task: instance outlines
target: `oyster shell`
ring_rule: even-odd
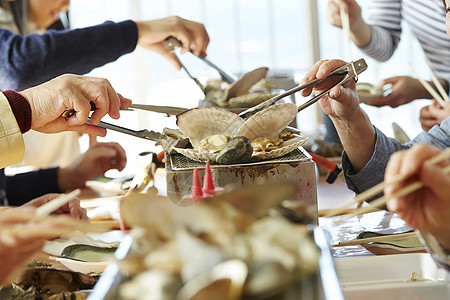
[[[253,153],[253,148],[249,140],[245,137],[239,136],[240,137],[235,137],[229,140],[228,142],[217,155],[216,160],[219,164],[226,164],[243,163],[248,161],[251,157]]]
[[[185,112],[177,116],[177,124],[179,128],[184,134],[188,136],[191,143],[194,148],[198,148],[200,141],[209,136],[219,134],[233,137],[244,122],[244,120],[235,114],[231,112],[222,109],[209,107],[205,108],[195,108]]]
[[[278,137],[281,131],[294,120],[297,114],[297,106],[292,103],[279,103],[271,106],[249,117],[239,129],[236,134],[236,136],[246,136],[250,141],[258,137],[267,137],[274,138]]]
[[[229,99],[235,97],[243,95],[248,93],[250,88],[255,84],[262,79],[266,77],[268,70],[267,66],[266,67],[258,68],[247,73],[240,77],[237,81],[233,82],[225,92],[221,100],[220,98],[218,105],[222,106],[227,106]]]

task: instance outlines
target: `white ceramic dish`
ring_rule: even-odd
[[[450,299],[450,278],[448,273],[443,269],[438,267],[434,261],[428,253],[404,254],[362,257],[343,258],[335,260],[337,270],[340,280],[342,289],[346,300],[354,300],[358,299],[371,300],[415,300],[419,299],[424,300],[435,300]]]

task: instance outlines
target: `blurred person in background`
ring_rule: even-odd
[[[65,17],[70,4],[70,0],[20,0],[10,1],[0,0],[2,4],[0,10],[0,61],[3,66],[0,70],[0,90],[13,89],[19,90],[40,84],[64,73],[85,74],[96,68],[116,60],[123,55],[131,52],[139,45],[146,49],[159,53],[177,68],[182,67],[165,45],[165,39],[171,36],[178,38],[183,44],[182,53],[190,51],[199,56],[205,56],[209,40],[208,34],[202,24],[176,17],[169,17],[161,19],[141,22],[127,21],[115,23],[107,22],[100,25],[78,29],[57,31],[49,29],[66,29],[69,23]],[[45,135],[35,132],[24,134],[27,151],[24,162],[16,166],[31,166],[35,169],[59,166],[65,167],[74,162],[80,153],[77,133],[63,133],[56,135]],[[118,147],[114,147],[109,149],[113,151]],[[60,16],[64,16],[64,20],[60,20]]]
[[[342,28],[340,10],[344,9],[348,10],[351,35],[351,39],[359,49],[367,55],[379,61],[383,62],[392,57],[396,50],[400,41],[402,33],[402,20],[408,24],[423,50],[427,61],[430,67],[436,75],[444,88],[449,94],[450,70],[450,39],[447,35],[445,28],[445,11],[441,0],[412,0],[408,1],[396,0],[371,0],[367,22],[362,18],[361,9],[356,0],[329,0],[327,8],[327,19],[330,24]],[[392,91],[389,95],[372,100],[370,105],[379,107],[388,105],[394,108],[417,99],[430,99],[431,96],[418,80],[409,76],[397,76],[385,79],[378,83],[378,89],[387,84],[392,84]],[[420,119],[423,130],[429,130],[431,121],[435,126],[448,116],[448,110],[439,110],[433,109],[431,104],[423,109],[423,114]],[[324,121],[329,135],[328,139],[336,141],[335,131],[329,119]],[[430,85],[434,86],[433,82],[429,81]]]

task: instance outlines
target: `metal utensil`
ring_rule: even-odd
[[[215,64],[205,57],[197,56],[200,59],[204,62],[209,66],[217,71],[223,80],[229,84],[230,84],[237,80],[237,77],[227,72],[223,69],[219,67]],[[180,47],[182,46],[180,42],[176,39],[172,37],[169,37],[166,41],[169,48],[170,49],[175,49],[176,47]]]
[[[149,111],[171,115],[177,115],[186,111],[190,109],[186,108],[168,106],[159,106],[155,105],[139,104],[132,104],[128,107],[131,108],[142,110]]]
[[[174,56],[183,69],[186,73],[197,85],[201,90],[204,95],[204,88],[203,86],[196,77],[193,76],[182,62],[178,56],[175,50],[178,46],[174,39],[169,37],[170,38],[166,39],[166,44],[169,50]]]
[[[113,130],[122,133],[126,134],[145,139],[154,141],[159,142],[161,141],[162,134],[158,132],[152,131],[150,131],[146,129],[138,131],[133,130],[123,127],[104,122],[100,121],[96,126],[98,126],[102,128]],[[91,120],[89,117],[87,122],[88,124],[92,124]]]
[[[331,72],[326,78],[322,79],[316,79],[303,85],[299,85],[285,92],[267,100],[258,105],[255,106],[240,113],[239,116],[245,119],[246,118],[274,104],[283,98],[308,87],[312,86],[325,80],[333,76],[344,76],[341,80],[336,83],[320,94],[315,96],[303,104],[298,107],[298,113],[302,110],[316,102],[325,95],[335,86],[344,84],[354,77],[356,81],[358,76],[358,75],[367,69],[367,65],[364,59],[360,59],[354,62],[353,61]]]

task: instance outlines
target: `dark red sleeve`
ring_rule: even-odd
[[[31,112],[31,108],[27,100],[21,95],[15,91],[11,90],[3,91],[3,93],[8,100],[11,107],[13,113],[16,119],[22,133],[29,131],[31,127],[31,121],[32,117]]]

